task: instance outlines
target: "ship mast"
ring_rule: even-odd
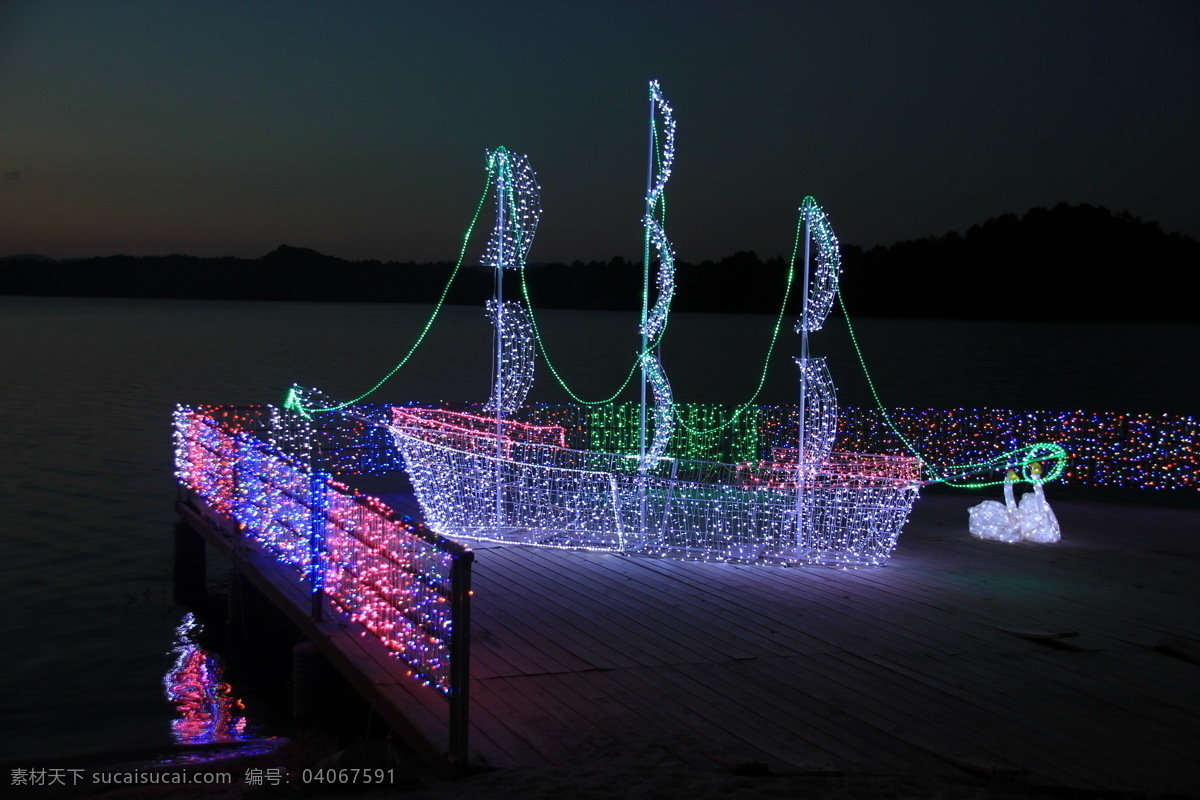
[[[496,400],[495,405],[495,523],[496,535],[500,534],[503,521],[503,485],[502,460],[503,454],[504,370],[503,289],[504,270],[509,264],[510,257],[506,251],[505,213],[512,189],[511,173],[508,169],[507,155],[502,148],[498,155],[503,155],[505,163],[499,177],[497,188],[496,249],[494,253],[494,271],[495,275],[494,296],[496,319],[494,342],[494,377],[493,396]]]
[[[673,113],[657,81],[652,81],[649,86],[651,99],[649,173],[644,219],[644,259],[643,310],[640,328],[642,343],[639,358],[641,370],[641,395],[639,417],[639,474],[643,476],[660,463],[668,446],[674,427],[674,403],[667,377],[654,351],[665,329],[675,286],[674,251],[663,227],[665,186],[670,177],[674,158],[675,124]],[[648,402],[651,391],[654,399],[654,427],[652,441],[648,436]],[[650,303],[650,274],[653,251],[655,266],[655,302]]]
[[[808,393],[807,379],[808,375],[810,317],[809,312],[811,241],[811,219],[809,214],[805,213],[802,295],[803,299],[801,318],[799,327],[801,335],[800,350],[800,390],[797,415],[798,419],[796,507],[797,529],[797,540],[803,542],[804,532],[804,485],[806,478],[806,432],[805,428],[806,404]]]
[[[513,155],[501,146],[488,155],[489,178],[495,187],[496,221],[483,262],[494,269],[494,292],[487,309],[495,328],[492,395],[484,411],[494,416],[494,432],[496,443],[496,528],[502,527],[504,494],[502,462],[506,456],[504,419],[515,414],[525,399],[533,377],[533,331],[528,316],[518,303],[504,300],[504,271],[523,270],[541,212],[539,194],[536,177],[526,157]]]
[[[645,359],[650,341],[646,324],[649,310],[650,272],[650,233],[647,221],[653,218],[655,199],[652,190],[655,172],[655,139],[656,103],[652,90],[649,99],[649,126],[647,144],[647,166],[643,240],[643,301],[640,321],[641,345],[639,352],[640,379],[639,426],[639,473],[644,475],[647,471],[646,454],[648,373]]]
[[[801,314],[795,330],[800,334],[800,356],[795,360],[800,370],[800,394],[797,409],[798,422],[796,464],[796,502],[795,507],[798,543],[805,540],[805,496],[815,490],[813,482],[823,463],[828,459],[836,434],[837,422],[836,395],[823,358],[810,358],[809,334],[821,329],[831,309],[837,291],[840,269],[840,257],[837,240],[823,211],[812,197],[805,197],[800,210],[804,224],[803,275],[803,301]]]

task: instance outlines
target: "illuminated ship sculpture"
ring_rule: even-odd
[[[645,201],[646,281],[640,327],[641,408],[637,454],[607,453],[568,446],[565,428],[521,420],[521,409],[533,378],[534,333],[527,309],[503,298],[504,272],[523,269],[541,212],[536,178],[527,160],[500,149],[489,155],[489,174],[496,198],[496,218],[484,261],[495,270],[496,292],[487,309],[497,331],[492,396],[479,415],[433,408],[393,407],[386,424],[401,452],[428,526],[446,537],[707,560],[770,563],[823,563],[846,566],[880,564],[889,556],[922,485],[920,461],[914,457],[836,452],[834,448],[838,414],[834,386],[824,360],[808,356],[808,335],[820,329],[835,298],[840,270],[839,246],[823,212],[811,197],[799,209],[804,227],[803,310],[795,327],[800,336],[800,400],[795,447],[774,448],[768,460],[742,463],[692,461],[665,456],[675,426],[675,407],[669,382],[656,354],[674,292],[674,256],[663,226],[663,192],[674,158],[675,122],[657,81],[650,87],[655,172]],[[655,303],[649,305],[650,264],[657,264]]]

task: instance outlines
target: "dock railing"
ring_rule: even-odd
[[[235,526],[238,533],[295,570],[295,579],[308,588],[313,598],[311,614],[319,620],[326,597],[342,614],[361,625],[404,665],[405,673],[443,695],[449,702],[449,754],[452,765],[465,765],[467,753],[470,606],[472,551],[429,530],[424,524],[397,513],[376,498],[358,492],[332,476],[266,442],[263,408],[178,407],[174,416],[176,476],[182,486]]]

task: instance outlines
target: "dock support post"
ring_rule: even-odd
[[[457,554],[451,565],[451,618],[453,622],[450,643],[450,686],[449,755],[452,768],[457,776],[465,774],[469,767],[468,748],[470,637],[470,611],[472,551]]]
[[[206,546],[203,537],[186,522],[178,519],[174,527],[173,575],[174,581],[173,600],[177,605],[191,609],[203,604],[207,596],[207,577]]]
[[[253,591],[249,582],[242,576],[241,572],[236,564],[231,564],[228,569],[229,583],[228,592],[226,598],[226,624],[230,633],[242,639],[249,639],[248,605],[253,605],[254,600],[246,596]]]
[[[330,690],[336,679],[336,672],[315,644],[305,641],[295,645],[292,650],[292,709],[293,717],[300,721],[311,721],[325,718],[331,709]]]

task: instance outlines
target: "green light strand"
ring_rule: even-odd
[[[868,369],[840,289],[837,294],[851,340],[868,386],[883,420],[913,456],[921,460],[934,478],[928,483],[942,483],[955,488],[982,488],[1004,484],[1005,480],[959,483],[952,482],[958,479],[939,473],[939,468],[945,472],[959,472],[968,473],[1001,468],[1005,466],[1018,466],[1025,468],[1039,461],[1054,460],[1050,472],[1038,478],[1025,469],[1027,483],[1045,483],[1057,479],[1065,469],[1067,450],[1057,443],[1038,443],[1018,448],[983,462],[938,468],[928,461],[897,427],[884,406]]]
[[[501,145],[488,158],[488,181],[485,186],[484,197],[486,197],[491,184],[491,178],[499,153],[508,153],[507,149]],[[510,220],[519,218],[515,192],[509,191],[504,197]],[[524,228],[517,227],[515,231],[515,246],[518,253],[523,252],[526,238]],[[511,163],[506,161],[503,167],[503,171],[509,186],[513,186],[514,178]],[[472,228],[478,218],[483,200],[477,209],[475,217],[472,221],[471,226]],[[516,267],[524,272],[524,263]],[[467,237],[471,236],[469,227]],[[460,264],[462,256],[460,253]],[[464,241],[464,251],[466,246]]]
[[[643,294],[642,313],[639,324],[644,326],[650,305],[649,300],[649,282],[648,273],[650,266],[650,238],[649,231],[643,226],[643,262],[645,274],[643,285]],[[661,170],[661,150],[658,139],[658,127],[656,123],[656,116],[652,114],[650,129],[651,145],[656,173]],[[638,364],[641,358],[652,348],[648,346],[645,352],[639,354]],[[653,86],[650,90],[652,108],[654,101]],[[650,211],[652,215],[657,209],[658,201]],[[660,201],[665,194],[665,191],[660,194]],[[652,180],[648,176],[648,183]]]
[[[874,400],[886,424],[912,454],[923,461],[938,480],[942,480],[928,461],[924,459],[917,449],[897,428],[888,414],[877,391],[874,381],[870,374],[846,307],[842,293],[839,288],[837,297],[845,319],[851,342],[854,348],[868,386]]]
[[[772,356],[777,343],[794,279],[796,258],[799,251],[802,226],[802,217],[798,222],[787,273],[783,298],[756,388],[748,400],[737,406],[727,421],[715,427],[702,429],[693,428],[685,419],[678,420],[679,425],[692,435],[703,435],[717,432],[735,424],[740,416],[752,406],[764,388]]]
[[[1025,482],[1042,484],[1056,480],[1065,469],[1068,454],[1065,448],[1055,443],[1046,442],[1021,447],[995,457],[986,461],[952,467],[952,469],[969,473],[997,469],[1021,467]],[[982,488],[1004,484],[1007,479],[961,483],[953,483],[958,478],[940,478],[939,481],[955,488]],[[1040,476],[1034,475],[1030,468],[1032,464],[1052,461],[1053,465],[1048,473]]]
[[[656,174],[661,173],[663,160],[663,152],[659,144],[659,128],[656,119],[651,128],[651,145],[654,156]],[[660,192],[650,213],[658,216],[658,223],[665,231],[666,225],[666,189]],[[645,270],[649,271],[651,242],[649,229],[643,228],[643,262]],[[658,335],[652,342],[648,342],[645,351],[639,354],[639,359],[658,347],[669,323],[669,314],[668,314]],[[643,313],[639,324],[646,325],[646,315],[652,305],[649,301],[649,279],[643,283]],[[650,95],[653,99],[653,89]]]
[[[530,297],[524,271],[521,272],[521,288],[539,350],[546,365],[559,385],[575,402],[588,406],[598,406],[610,404],[627,388],[637,371],[643,356],[657,347],[665,333],[665,327],[653,341],[647,343],[647,348],[634,358],[625,377],[617,390],[606,398],[594,401],[583,400],[568,384],[557,369],[549,355],[536,318],[535,306]],[[657,166],[661,167],[661,150],[658,146],[658,126],[652,126],[652,145]],[[650,241],[648,233],[644,233],[643,244],[643,264],[649,264]],[[665,224],[665,191],[656,204],[661,223]],[[645,324],[645,309],[649,304],[647,291],[644,287],[642,324]]]
[[[325,407],[304,407],[295,395],[294,389],[290,389],[283,407],[297,411],[306,417],[312,412],[338,411],[357,403],[372,394],[395,375],[410,359],[424,340],[443,306],[451,286],[462,266],[474,229],[490,191],[491,183],[491,173],[489,169],[488,178],[472,219],[464,236],[457,262],[443,289],[434,309],[417,338],[403,358],[381,379],[363,394],[353,399],[336,405]]]
[[[665,230],[666,202],[666,192],[662,191],[655,204],[653,211],[659,215],[659,223]],[[668,313],[664,320],[662,328],[654,339],[648,343],[645,353],[649,353],[660,345],[670,321],[670,317]],[[651,243],[649,231],[644,231],[644,264],[649,264]],[[644,283],[645,300],[644,309],[648,312],[652,304],[649,303],[648,289],[649,281]],[[640,323],[644,325],[646,321],[645,314]]]
[[[691,436],[674,436],[666,453],[668,457],[694,461],[733,463],[757,460],[760,448],[759,419],[757,415],[747,415],[742,417],[739,425],[723,435]],[[637,455],[639,448],[639,404],[633,402],[590,407],[586,410],[590,449],[603,452]],[[675,406],[676,420],[691,419],[697,426],[712,425],[726,415],[726,410],[715,404],[681,403]]]
[[[661,172],[662,166],[662,150],[659,146],[659,138],[658,127],[656,124],[652,130],[652,138],[656,169]],[[666,190],[662,191],[657,199],[654,210],[658,215],[660,223],[665,230],[666,226]]]
[[[621,386],[610,396],[602,400],[594,401],[584,400],[573,391],[560,374],[554,365],[545,346],[533,309],[534,305],[530,298],[524,270],[521,270],[521,288],[539,349],[546,365],[559,384],[575,402],[585,405],[594,406],[608,404],[615,400],[628,385],[636,372],[641,358],[635,358]]]

